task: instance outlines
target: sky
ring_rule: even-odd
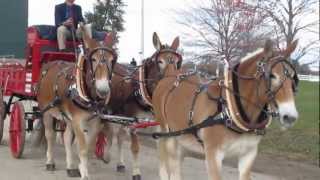
[[[151,56],[155,51],[152,42],[152,38],[153,32],[157,32],[162,42],[165,43],[171,44],[174,38],[179,35],[179,28],[175,19],[172,18],[173,11],[172,7],[178,7],[185,3],[186,0],[144,0],[145,8],[145,35],[144,37],[145,57]],[[141,0],[124,0],[126,5],[124,18],[125,20],[125,32],[120,33],[119,48],[119,62],[129,62],[133,57],[139,61],[142,57],[139,53],[141,49]],[[54,24],[54,5],[65,1],[63,0],[29,0],[29,25],[42,24]],[[75,3],[82,6],[82,12],[93,11],[94,0],[76,0]]]
[[[199,3],[199,0],[144,0],[145,8],[145,22],[144,45],[145,49],[144,54],[144,58],[152,55],[155,50],[152,43],[152,33],[156,31],[160,38],[161,42],[171,44],[174,38],[177,36],[181,35],[184,31],[186,27],[178,24],[176,19],[177,15],[176,11],[189,7],[196,2]],[[141,51],[141,0],[124,0],[126,5],[124,18],[125,22],[124,26],[126,31],[120,33],[119,46],[119,62],[129,62],[133,57],[139,62],[142,56],[138,53]],[[56,4],[64,2],[64,0],[29,0],[29,25],[42,24],[54,24],[54,7]],[[93,12],[93,6],[96,0],[76,0],[75,3],[81,5],[83,13],[90,11]],[[303,37],[299,40],[300,45],[308,41],[308,38]],[[314,18],[319,18],[319,11],[311,18],[305,18],[310,20]],[[184,39],[180,36],[180,40],[183,45]],[[312,57],[306,57],[307,62]],[[316,36],[311,38],[320,38]]]

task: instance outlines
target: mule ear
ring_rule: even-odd
[[[113,45],[114,40],[115,38],[115,34],[112,32],[108,33],[107,33],[103,41],[103,44],[108,47],[112,47]]]
[[[85,31],[84,24],[81,22],[80,21],[78,26],[81,31]]]
[[[153,44],[155,48],[155,49],[159,51],[161,48],[161,43],[159,38],[156,32],[154,32],[153,35]]]
[[[81,35],[83,41],[86,48],[92,49],[98,46],[97,42],[93,39],[92,38],[92,25],[90,24],[85,25],[82,23],[80,23],[79,26],[80,35]]]
[[[179,46],[180,42],[179,37],[176,37],[173,42],[171,46],[172,49],[177,50]]]
[[[265,59],[266,58],[268,58],[272,56],[273,50],[273,42],[269,39],[267,39],[264,46],[264,52],[266,55]]]
[[[298,40],[295,40],[289,44],[288,45],[286,49],[284,50],[283,55],[285,58],[288,58],[291,54],[296,48],[298,43]]]

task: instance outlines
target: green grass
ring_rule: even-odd
[[[284,156],[290,159],[307,161],[315,164],[318,163],[319,157],[319,82],[312,82],[300,81],[298,94],[296,98],[296,103],[299,114],[299,119],[295,126],[290,129],[286,131],[280,131],[278,122],[274,121],[269,129],[268,128],[267,134],[263,140],[260,147],[260,151],[264,153],[277,155]]]

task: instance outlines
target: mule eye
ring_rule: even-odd
[[[269,78],[271,79],[275,79],[277,77],[273,74],[270,74]]]

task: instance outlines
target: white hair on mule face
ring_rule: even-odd
[[[296,108],[295,103],[294,101],[290,101],[286,102],[280,103],[278,105],[278,109],[280,117],[280,122],[282,126],[283,131],[284,130],[288,128],[293,126],[293,125],[296,121],[298,118],[298,113]]]
[[[95,83],[97,89],[100,93],[107,94],[110,90],[109,83],[107,79],[98,79],[100,80],[96,80]]]

